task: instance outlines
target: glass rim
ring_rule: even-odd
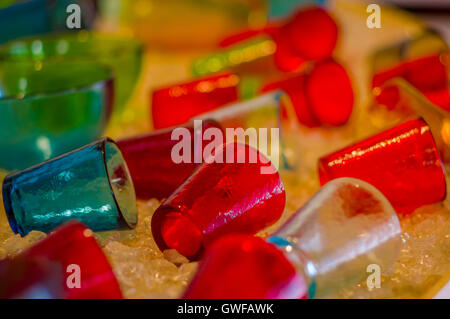
[[[125,173],[126,177],[130,182],[134,190],[133,181],[125,160],[121,152],[119,147],[116,142],[112,139],[108,137],[103,137],[103,138],[91,144],[96,144],[102,142],[102,147],[101,151],[103,162],[103,167],[104,167],[110,191],[118,212],[121,218],[130,229],[134,229],[137,225],[137,218],[135,223],[133,223],[125,216],[127,215],[123,213],[122,208],[118,201],[110,178],[108,166],[106,156],[106,148],[107,142],[114,146],[119,152],[121,156],[123,163],[125,167]],[[135,210],[136,216],[138,215],[137,206]]]
[[[6,196],[8,192],[11,187],[11,183],[9,183],[9,177],[14,175],[14,174],[18,172],[15,172],[8,174],[4,179],[2,183],[2,196],[4,207],[5,214],[7,218],[8,222],[13,233],[22,235],[21,236],[21,237],[25,236],[25,233],[22,228],[17,222],[14,212],[12,208],[12,202],[10,196]]]
[[[64,158],[69,154],[73,154],[81,150],[92,146],[99,145],[102,147],[97,149],[101,155],[102,158],[104,171],[107,179],[110,192],[120,218],[119,222],[119,226],[126,226],[131,229],[135,228],[137,224],[131,223],[126,217],[121,208],[114,192],[108,171],[108,167],[106,157],[106,144],[109,143],[115,146],[120,152],[120,150],[115,141],[108,137],[104,137],[93,142],[58,156],[52,158],[32,166],[23,170],[16,170],[11,172],[4,178],[2,188],[2,196],[6,215],[9,223],[14,233],[18,233],[23,237],[25,233],[16,221],[15,214],[12,208],[11,198],[7,192],[11,185],[9,182],[15,175],[30,171],[49,162]],[[133,186],[133,182],[127,166],[126,176]],[[121,156],[126,167],[126,162],[122,155]],[[137,207],[135,208],[136,215],[138,214]]]

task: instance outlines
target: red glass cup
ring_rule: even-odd
[[[266,35],[273,35],[279,30],[280,26],[274,23],[270,23],[263,27],[258,29],[249,29],[226,37],[219,42],[219,47],[225,48],[233,45],[240,42],[253,38],[257,36]]]
[[[391,127],[402,122],[406,118],[413,116],[417,116],[423,118],[429,126],[435,140],[438,151],[444,164],[450,163],[450,112],[445,110],[437,105],[432,103],[425,95],[403,78],[395,78],[386,82],[381,88],[383,93],[391,92],[395,93],[395,98],[399,101],[391,108],[390,104],[374,98],[374,103],[370,104],[364,116],[368,124],[378,131],[388,127]]]
[[[223,144],[215,150],[214,155],[196,169],[192,175],[157,209],[152,218],[152,232],[155,240],[161,250],[171,248],[191,259],[198,258],[204,247],[217,238],[229,233],[238,233],[253,234],[272,224],[278,220],[285,208],[285,190],[279,175],[275,168],[267,158],[255,149],[245,144],[235,143]]]
[[[314,127],[322,125],[340,126],[346,123],[349,119],[353,110],[354,98],[354,94],[351,81],[345,69],[338,63],[332,60],[327,60],[315,64],[312,69],[301,72],[267,84],[262,89],[263,92],[278,89],[285,91],[290,97],[299,122],[309,127]]]
[[[160,199],[167,198],[194,170],[199,165],[195,160],[195,152],[202,154],[208,142],[203,142],[204,132],[209,129],[213,129],[223,131],[220,125],[213,121],[209,121],[195,121],[188,125],[160,130],[148,134],[117,141],[117,144],[120,149],[129,169],[134,185],[137,197],[143,199],[155,198]],[[172,151],[177,144],[183,141],[185,135],[188,138],[191,151],[189,162],[175,162],[172,156]],[[200,124],[194,125],[197,122]]]
[[[234,101],[238,100],[238,91],[239,77],[231,72],[222,74],[205,77],[159,89],[152,93],[152,115],[153,125],[155,129],[165,128],[186,123],[196,115],[204,113],[215,109],[221,106]]]
[[[398,89],[394,86],[390,87],[383,85],[388,81],[394,78],[402,78],[418,89],[423,94],[434,104],[439,106],[443,109],[449,111],[450,109],[450,95],[449,68],[450,62],[448,51],[448,47],[443,37],[435,31],[431,30],[425,30],[425,32],[394,46],[377,51],[372,57],[372,86],[376,101],[391,110],[395,108],[400,99]]]
[[[373,186],[361,180],[352,178],[339,178],[331,181],[321,188],[270,237],[267,241],[276,245],[285,252],[285,256],[294,263],[297,268],[301,270],[309,285],[308,296],[321,298],[366,280],[368,275],[367,270],[368,265],[375,264],[382,269],[384,275],[392,275],[401,245],[401,229],[398,217],[392,206],[383,194]]]
[[[333,179],[340,177],[353,177],[366,181],[380,190],[388,199],[397,212],[407,214],[421,206],[442,201],[446,195],[445,172],[430,129],[426,122],[421,117],[403,123],[324,157],[319,160],[319,175],[321,186]]]
[[[17,256],[16,258],[9,260],[8,259],[0,261],[0,299],[56,299],[65,298],[63,274],[58,264],[50,261],[45,258],[25,258],[22,256]]]
[[[208,298],[213,299],[253,299],[306,298],[308,289],[306,281],[285,256],[281,250],[260,238],[247,235],[237,234],[239,235],[228,235],[215,241],[207,250],[196,275],[185,293],[183,298],[196,299]]]
[[[335,21],[323,8],[313,6],[302,8],[291,18],[277,25],[268,25],[258,30],[247,30],[239,34],[235,34],[221,41],[220,45],[226,47],[215,54],[196,60],[193,65],[193,73],[197,75],[204,75],[235,68],[241,71],[247,71],[266,74],[271,71],[281,71],[286,72],[295,71],[302,67],[306,61],[317,61],[331,57],[338,40],[338,27]],[[254,67],[249,66],[255,63]]]
[[[20,254],[20,258],[30,259],[33,258],[41,258],[58,264],[63,273],[64,282],[65,296],[70,299],[114,299],[123,298],[119,285],[108,261],[101,248],[94,237],[94,233],[78,221],[69,221],[52,233],[46,238],[32,247]],[[70,276],[76,276],[76,271],[79,271],[80,278],[80,286],[76,287],[76,279]]]
[[[226,143],[236,141],[242,143],[246,143],[257,149],[269,158],[274,166],[278,169],[282,169],[293,170],[298,164],[298,159],[295,150],[298,146],[293,134],[296,134],[298,126],[295,120],[295,116],[291,101],[288,95],[282,91],[276,90],[244,101],[231,104],[211,112],[205,113],[195,118],[199,120],[205,120],[209,119],[217,121],[226,133]],[[282,118],[285,113],[286,117]]]

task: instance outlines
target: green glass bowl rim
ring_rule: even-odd
[[[9,223],[14,233],[19,234],[23,237],[25,233],[21,227],[17,223],[14,212],[12,208],[12,203],[8,193],[12,178],[16,175],[25,173],[45,164],[48,162],[56,160],[77,152],[82,149],[92,146],[97,145],[101,148],[97,149],[101,153],[104,171],[107,179],[111,196],[118,212],[118,217],[120,217],[119,224],[119,229],[122,229],[126,227],[133,230],[137,225],[137,218],[138,216],[137,207],[135,208],[136,218],[136,224],[131,224],[124,214],[113,190],[108,170],[106,155],[106,144],[109,143],[115,146],[119,150],[123,162],[126,166],[126,162],[121,153],[119,147],[115,141],[108,137],[103,137],[91,143],[75,149],[64,154],[54,157],[25,169],[23,170],[15,170],[9,173],[4,179],[2,185],[2,196],[5,208],[5,212]],[[131,176],[128,171],[127,177],[132,185],[133,183]],[[136,202],[136,197],[134,201]]]
[[[94,88],[100,85],[106,86],[110,83],[114,83],[114,75],[111,69],[107,66],[103,64],[97,63],[82,63],[85,65],[91,65],[96,67],[100,70],[104,71],[107,75],[104,79],[93,81],[84,85],[80,85],[65,89],[55,91],[38,93],[25,94],[21,97],[8,95],[9,96],[0,97],[0,104],[4,102],[19,101],[30,101],[60,96],[66,96],[92,90]],[[58,62],[58,64],[63,65],[67,63],[62,62]],[[3,63],[11,63],[9,62],[0,61],[0,65]],[[76,64],[72,62],[68,64]]]

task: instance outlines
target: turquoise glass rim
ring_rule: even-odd
[[[143,44],[134,38],[106,34],[83,30],[76,32],[72,32],[54,33],[20,38],[5,43],[0,46],[0,61],[60,61],[83,62],[94,62],[106,65],[113,71],[115,84],[116,87],[115,92],[114,112],[120,114],[126,104],[132,93],[140,75],[141,69],[143,50]]]
[[[0,62],[0,154],[0,167],[6,170],[23,169],[87,144],[98,139],[102,134],[109,120],[112,110],[114,83],[111,71],[105,66],[96,63],[40,62],[31,63],[25,62]]]
[[[138,214],[137,216],[136,198],[132,181],[127,167],[125,161],[122,156],[122,160],[125,166],[125,177],[129,182],[132,189],[131,195],[133,199],[132,207],[127,207],[118,200],[118,195],[114,190],[113,183],[111,179],[112,172],[110,172],[107,157],[108,145],[113,146],[120,154],[120,150],[114,140],[104,136],[104,138],[54,158],[28,168],[24,170],[11,173],[5,177],[2,187],[2,194],[5,211],[9,224],[13,232],[22,236],[26,235],[32,230],[26,230],[16,218],[16,214],[11,196],[13,189],[16,188],[15,181],[16,177],[30,173],[42,167],[51,162],[62,160],[67,156],[73,155],[80,151],[85,150],[91,147],[95,147],[101,153],[104,172],[108,182],[111,198],[117,210],[118,216],[117,226],[116,230],[132,229],[136,227]],[[84,220],[83,222],[90,228],[95,231],[102,231],[113,230],[104,227],[102,224],[94,224]],[[52,230],[36,229],[36,230],[48,232]],[[62,222],[67,222],[70,218]],[[24,214],[27,212],[21,212]]]

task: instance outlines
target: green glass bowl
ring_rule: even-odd
[[[114,74],[115,92],[114,99],[114,113],[119,114],[123,109],[132,92],[140,73],[142,57],[143,47],[141,43],[135,39],[101,34],[83,30],[78,32],[60,33],[22,38],[8,42],[0,46],[0,60],[15,61],[68,61],[76,62],[81,61],[96,62],[104,64],[111,68]]]
[[[38,62],[33,63],[25,62],[1,62],[0,70],[0,167],[7,170],[22,169],[67,152],[98,139],[104,131],[111,114],[114,90],[112,73],[110,69],[105,66],[94,63],[50,62],[46,63]]]

